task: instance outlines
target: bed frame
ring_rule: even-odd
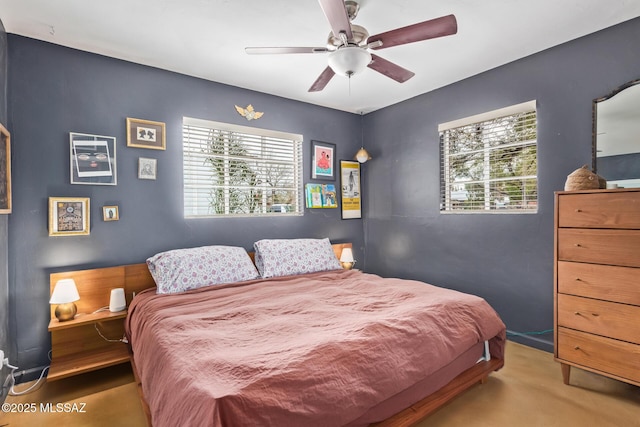
[[[61,278],[73,278],[76,282],[82,300],[85,295],[95,297],[96,293],[104,294],[97,304],[104,305],[104,300],[108,301],[109,289],[120,287],[124,288],[128,307],[134,295],[146,289],[155,287],[155,283],[145,263],[134,264],[88,270],[84,270],[54,273],[50,277],[52,284]],[[412,426],[428,416],[466,390],[479,383],[485,383],[490,373],[504,367],[504,359],[480,360],[477,364],[463,372],[439,390],[382,422],[371,424],[376,427],[407,427]],[[130,361],[141,401],[147,420],[148,426],[151,426],[151,414],[142,391],[141,383],[135,363],[134,355],[129,344]],[[353,246],[350,243],[332,245],[337,258],[339,258],[343,248]],[[252,260],[254,254],[250,253]]]

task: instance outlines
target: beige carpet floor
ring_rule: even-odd
[[[485,384],[477,385],[420,423],[419,427],[631,427],[640,427],[640,388],[577,369],[572,369],[570,387],[563,384],[559,364],[554,361],[551,354],[510,342],[507,347],[505,368],[491,375]],[[49,426],[82,427],[120,426],[143,427],[146,423],[129,366],[122,365],[58,381],[48,382],[32,393],[19,397],[9,396],[5,403],[36,404],[36,413],[0,413],[0,426],[14,427]],[[62,412],[41,412],[41,404],[60,404]],[[83,405],[84,412],[65,412],[65,402],[70,411]],[[29,386],[24,384],[16,387],[18,391]]]

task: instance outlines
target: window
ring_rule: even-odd
[[[535,100],[510,107],[440,125],[441,157],[441,213],[522,213],[537,212],[537,125]]]
[[[302,136],[298,135],[184,117],[183,127],[184,217],[250,216],[261,215],[279,216],[303,214],[302,197]]]

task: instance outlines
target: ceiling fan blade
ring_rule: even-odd
[[[325,53],[329,51],[326,47],[246,47],[244,51],[248,54],[287,54],[310,53]]]
[[[407,26],[375,35],[368,38],[367,43],[370,44],[380,41],[383,45],[371,47],[376,50],[425,40],[455,34],[457,33],[457,21],[454,15],[448,15],[442,17]]]
[[[340,33],[344,32],[348,41],[352,41],[353,36],[349,19],[348,14],[345,7],[344,0],[319,0],[320,5],[332,29],[333,34],[336,38],[340,38]]]
[[[308,92],[315,92],[322,91],[331,79],[335,74],[335,73],[328,65],[325,69],[316,80],[309,89]]]
[[[374,54],[372,54],[372,61],[368,65],[368,67],[400,83],[403,83],[413,77],[416,74],[389,61]]]

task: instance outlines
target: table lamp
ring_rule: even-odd
[[[57,304],[55,311],[55,316],[60,322],[65,321],[72,320],[77,312],[77,308],[74,302],[80,299],[74,279],[61,279],[56,284],[50,300],[50,304]]]
[[[353,253],[351,248],[345,247],[347,248],[343,248],[342,253],[341,251],[340,261],[343,268],[348,270],[352,269],[356,261],[355,261],[353,257]]]

